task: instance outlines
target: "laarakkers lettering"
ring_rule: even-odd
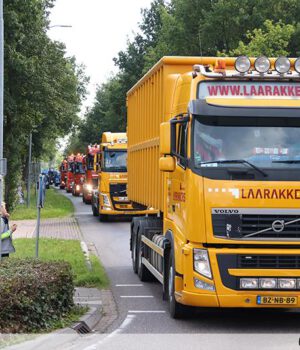
[[[251,189],[241,189],[241,198],[244,199],[296,199],[296,200],[300,199],[300,189],[253,189],[249,188]]]

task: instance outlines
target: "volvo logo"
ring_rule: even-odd
[[[278,232],[282,232],[284,230],[285,224],[284,220],[276,220],[272,223],[272,227],[273,231]]]

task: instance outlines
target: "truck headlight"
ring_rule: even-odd
[[[243,289],[258,289],[258,279],[256,278],[241,278],[240,281],[240,288]]]
[[[277,279],[275,278],[260,278],[259,281],[260,288],[265,289],[273,289],[277,287]]]
[[[281,289],[295,289],[296,287],[296,279],[294,278],[279,278],[278,281],[278,288]]]
[[[90,192],[93,190],[91,189],[93,189],[91,184],[87,184],[86,186],[86,190]]]
[[[106,206],[110,207],[111,206],[109,198],[109,196],[105,194],[101,194],[103,201],[103,205]]]
[[[215,289],[214,285],[209,284],[204,281],[200,280],[196,278],[194,278],[194,286],[199,289],[207,290],[211,291],[215,291]]]
[[[193,255],[194,265],[194,270],[202,275],[211,279],[212,277],[212,275],[210,265],[209,258],[207,250],[201,249],[195,249],[193,250],[194,256]]]
[[[79,191],[80,189],[80,185],[76,185],[76,190]]]

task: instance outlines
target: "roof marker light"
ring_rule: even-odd
[[[294,68],[296,72],[300,74],[300,57],[296,59],[294,63]]]
[[[254,66],[257,72],[261,73],[265,73],[269,70],[271,65],[270,61],[267,57],[263,56],[259,56],[255,61]]]
[[[275,64],[275,68],[278,73],[282,74],[287,73],[290,69],[291,65],[290,61],[287,57],[283,56],[280,56],[280,57],[276,59]]]
[[[244,73],[248,72],[251,66],[251,64],[250,60],[247,56],[241,55],[243,56],[239,56],[236,60],[234,66],[237,71],[241,73]]]

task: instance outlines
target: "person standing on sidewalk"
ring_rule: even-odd
[[[8,257],[10,253],[16,252],[15,251],[15,249],[13,245],[12,238],[12,233],[17,229],[17,225],[16,224],[12,225],[12,229],[9,229],[9,214],[6,209],[5,203],[3,202],[2,201],[1,210],[1,238],[2,242],[1,249],[1,257]]]

